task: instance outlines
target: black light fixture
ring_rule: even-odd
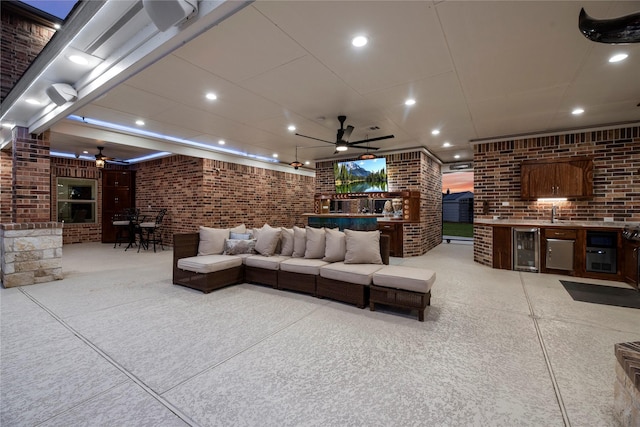
[[[96,163],[96,168],[101,169],[105,167],[106,162],[109,158],[102,153],[102,150],[105,148],[101,146],[96,147],[98,148],[99,152],[95,155]]]
[[[298,162],[297,151],[298,147],[296,145],[295,152],[296,150],[295,161],[290,163],[290,166],[294,167],[296,170],[303,166],[303,162],[302,164],[299,160]]]
[[[336,143],[336,151],[345,151],[348,149],[348,145],[346,141],[341,140]]]

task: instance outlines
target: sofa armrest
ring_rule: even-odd
[[[182,258],[196,256],[198,252],[199,240],[199,233],[173,234],[173,251],[174,265],[177,265],[177,261]]]
[[[389,265],[390,242],[390,236],[382,234],[380,236],[380,249],[381,257],[383,264],[388,265]]]

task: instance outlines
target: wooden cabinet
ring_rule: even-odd
[[[639,289],[639,283],[640,279],[639,275],[640,266],[639,262],[640,252],[640,242],[625,239],[622,244],[623,258],[623,277],[624,281]]]
[[[582,157],[537,161],[526,161],[521,164],[521,199],[528,200],[542,198],[556,198],[587,199],[593,197],[593,159]]]
[[[386,222],[378,221],[378,229],[381,233],[381,234],[389,236],[390,240],[390,256],[399,257],[403,257],[403,224],[401,223]]]
[[[126,209],[135,207],[135,176],[133,171],[113,170],[102,170],[102,243],[111,243],[115,242],[116,236],[116,230],[112,223],[112,219],[115,214],[120,214]]]
[[[493,228],[493,268],[512,270],[512,231],[511,227],[496,227]]]

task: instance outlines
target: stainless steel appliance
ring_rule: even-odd
[[[575,240],[556,239],[547,239],[546,268],[551,269],[563,270],[570,271],[574,269],[574,250]]]
[[[540,264],[539,259],[539,228],[514,228],[512,237],[513,259],[512,265],[514,270],[523,271],[538,272]]]
[[[617,274],[617,232],[593,231],[587,231],[586,238],[587,238],[586,251],[586,271]]]

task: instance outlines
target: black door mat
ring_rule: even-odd
[[[633,289],[629,289],[616,287],[575,282],[560,280],[561,283],[572,298],[576,301],[632,308],[640,309],[640,292]]]

